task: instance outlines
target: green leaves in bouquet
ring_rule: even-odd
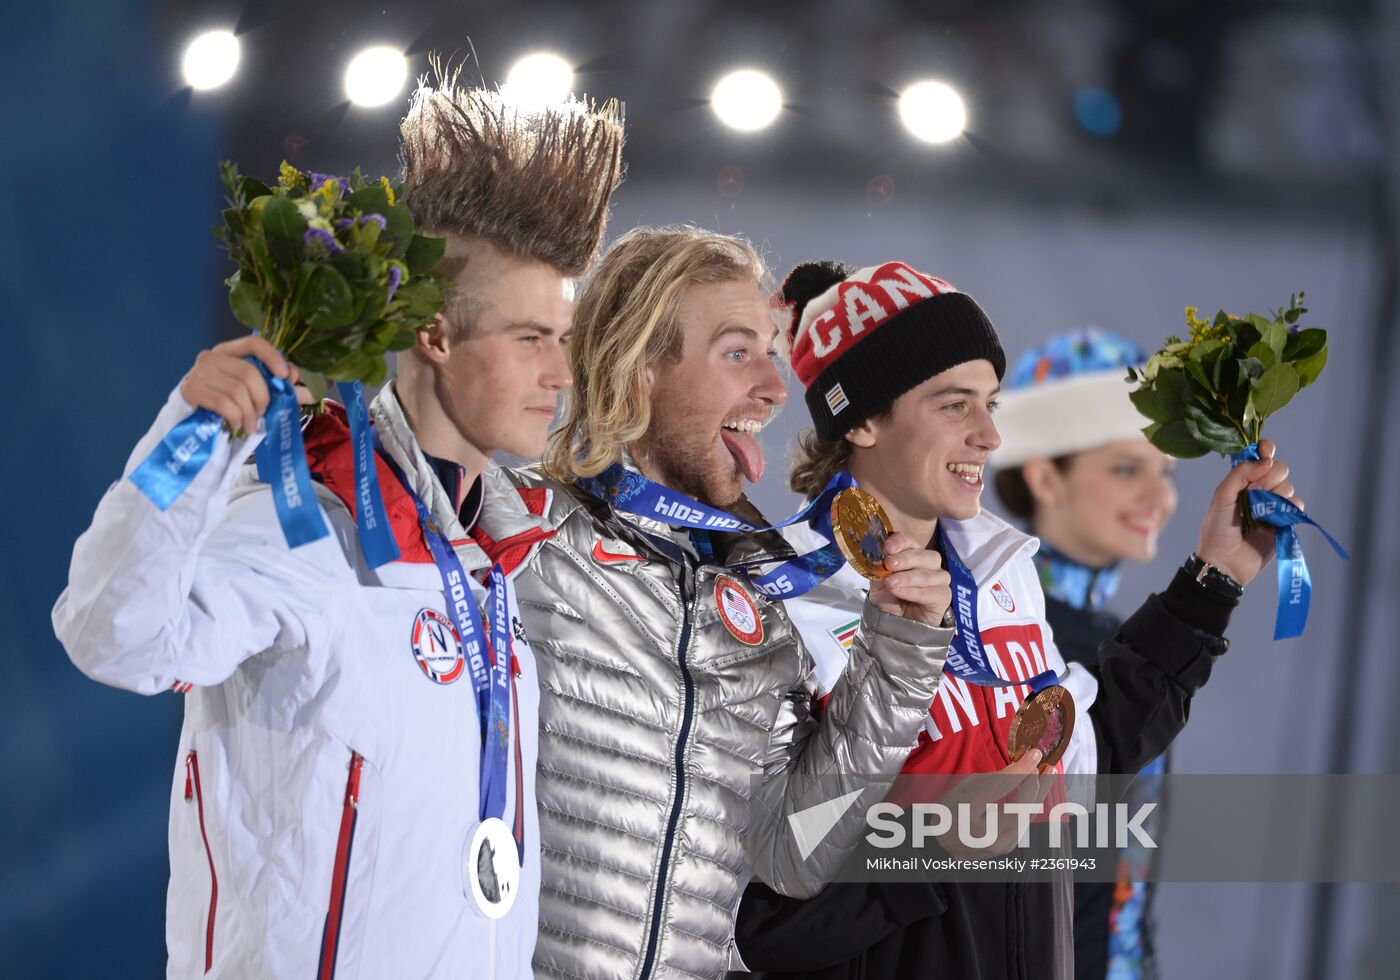
[[[1252,416],[1261,423],[1288,403],[1299,389],[1299,376],[1291,366],[1285,363],[1280,363],[1266,369],[1258,379],[1251,382],[1251,390],[1249,396],[1249,406]]]
[[[323,400],[329,388],[329,381],[323,373],[305,368],[299,368],[300,383],[308,389],[318,404]]]
[[[295,242],[299,247],[308,225],[293,202],[285,197],[270,195],[255,200],[255,204],[262,203],[262,227],[269,242]]]
[[[1179,458],[1194,458],[1205,455],[1209,449],[1199,443],[1184,422],[1179,419],[1168,422],[1155,422],[1141,430],[1152,444],[1169,455]]]
[[[429,320],[443,305],[443,295],[440,287],[436,281],[426,278],[413,282],[399,289],[396,299],[405,303],[405,315],[411,320]]]
[[[1193,458],[1211,451],[1230,453],[1244,447],[1235,430],[1217,419],[1216,415],[1220,401],[1202,364],[1186,359],[1182,368],[1163,368],[1158,370],[1152,386],[1132,392],[1130,397],[1139,410],[1155,423],[1143,431],[1153,443],[1168,454],[1182,458]]]
[[[229,301],[231,310],[236,318],[243,324],[253,330],[260,330],[265,322],[262,306],[261,291],[253,283],[242,281],[240,270],[229,281]]]
[[[1284,350],[1284,359],[1292,364],[1299,377],[1299,388],[1306,387],[1316,381],[1326,364],[1328,356],[1325,330],[1314,328],[1303,330],[1289,338]]]
[[[432,238],[414,234],[404,254],[404,261],[410,275],[415,276],[427,275],[443,257],[446,245],[446,238]]]
[[[317,265],[310,268],[298,308],[308,327],[312,332],[331,331],[350,325],[354,320],[353,296],[351,288],[343,275],[330,265]]]
[[[222,162],[219,170],[229,202],[217,233],[238,269],[227,281],[230,308],[239,322],[264,335],[301,369],[304,381],[319,399],[334,380],[381,384],[387,374],[385,352],[409,349],[443,306],[443,289],[432,271],[444,254],[446,240],[420,235],[397,187],[384,178],[366,179],[357,168],[346,179],[308,174],[284,162],[275,187],[238,173],[235,164]]]
[[[1302,293],[1290,298],[1290,307],[1276,311],[1271,319],[1253,313],[1239,318],[1220,311],[1211,322],[1197,319],[1194,308],[1188,308],[1189,341],[1172,337],[1140,372],[1130,369],[1128,381],[1140,384],[1129,396],[1137,408],[1152,423],[1142,430],[1154,445],[1171,455],[1189,459],[1212,450],[1230,456],[1259,439],[1264,420],[1281,410],[1299,390],[1316,380],[1327,361],[1326,332],[1318,328],[1300,329],[1298,321],[1305,312]]]

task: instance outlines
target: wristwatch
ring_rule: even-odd
[[[1193,580],[1206,589],[1231,599],[1239,599],[1243,593],[1243,585],[1217,567],[1206,562],[1193,552],[1184,563],[1183,569]]]

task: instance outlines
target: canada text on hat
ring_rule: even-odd
[[[796,320],[791,348],[792,366],[802,384],[817,436],[834,440],[888,407],[908,391],[937,374],[970,360],[987,359],[1000,380],[1005,368],[1005,357],[994,327],[976,302],[944,280],[920,273],[902,262],[890,262],[842,276],[845,269],[835,262],[802,263],[790,273],[781,291]]]
[[[792,347],[792,366],[806,388],[825,367],[841,357],[870,331],[914,302],[960,290],[943,280],[925,275],[900,262],[889,262],[877,267],[862,268],[807,303],[797,328]]]

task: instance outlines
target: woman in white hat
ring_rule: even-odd
[[[1105,608],[1118,586],[1120,562],[1150,560],[1156,553],[1158,536],[1178,504],[1172,474],[1175,461],[1152,445],[1140,432],[1145,422],[1130,401],[1124,370],[1146,360],[1137,346],[1114,334],[1090,328],[1058,335],[1027,351],[1007,378],[997,422],[1002,444],[991,456],[997,468],[994,485],[1005,510],[1020,518],[1042,544],[1034,559],[1045,595],[1046,615],[1063,658],[1096,671],[1100,644],[1115,634],[1123,621]],[[1077,980],[1127,980],[1154,975],[1149,885],[1142,880],[1147,855],[1126,852],[1119,861],[1117,881],[1075,883],[1075,971]],[[1165,754],[1145,766],[1136,790],[1145,792],[1165,769]]]

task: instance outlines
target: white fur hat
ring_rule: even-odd
[[[1141,416],[1129,399],[1130,383],[1126,381],[1126,367],[1140,365],[1147,359],[1135,345],[1119,336],[1093,327],[1055,336],[1024,354],[1008,377],[995,420],[1002,444],[991,456],[991,462],[1002,470],[1036,458],[1050,458],[1075,453],[1137,435],[1151,421]]]

